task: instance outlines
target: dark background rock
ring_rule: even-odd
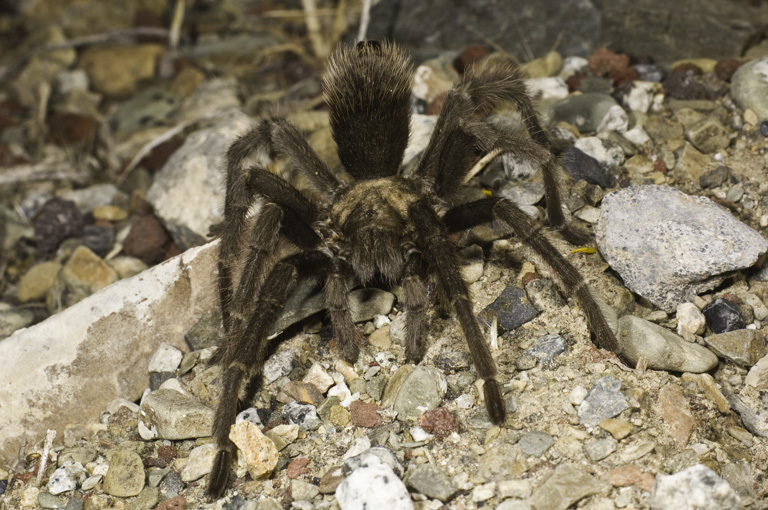
[[[669,62],[683,58],[696,57],[722,58],[740,56],[748,45],[760,36],[768,11],[768,5],[752,6],[749,2],[730,0],[682,0],[678,2],[659,0],[569,0],[565,1],[485,0],[466,2],[459,0],[426,0],[415,2],[404,0],[383,0],[372,9],[368,38],[390,38],[412,47],[415,57],[427,58],[445,49],[461,50],[468,45],[489,40],[508,51],[521,61],[527,61],[556,49],[565,55],[587,56],[601,46],[633,56],[651,56],[658,62]]]

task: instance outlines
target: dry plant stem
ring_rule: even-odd
[[[35,482],[35,485],[39,487],[41,483],[43,477],[45,473],[45,469],[50,451],[57,433],[56,430],[49,429],[46,434],[46,438],[41,456],[40,464]]]
[[[465,177],[463,181],[465,183],[469,181],[473,177],[481,171],[497,156],[503,152],[503,150],[499,148],[491,151],[484,156],[479,160],[475,164]]]
[[[362,11],[361,13],[359,29],[357,37],[358,42],[366,40],[367,29],[370,21],[371,0],[362,0]]]
[[[328,46],[325,41],[322,34],[315,0],[302,0],[302,4],[304,9],[307,28],[314,53],[319,58],[324,59],[328,54]]]
[[[202,121],[219,118],[226,112],[215,112],[202,115],[182,122],[166,131],[156,138],[144,145],[136,154],[130,162],[117,177],[116,185],[120,186],[130,174],[147,155],[155,148],[169,140],[190,126]]]
[[[0,186],[13,185],[32,182],[52,180],[57,181],[71,181],[77,183],[85,183],[90,177],[87,170],[79,169],[71,162],[44,162],[33,165],[18,165],[10,167],[0,168]]]
[[[186,0],[177,0],[174,11],[169,34],[169,45],[172,50],[177,50],[180,37],[181,29],[183,23],[186,4]]]

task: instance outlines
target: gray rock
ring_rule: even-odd
[[[499,297],[498,297],[478,314],[478,319],[487,326],[492,325],[495,318],[499,327],[507,331],[511,331],[530,321],[540,313],[530,302],[527,297],[524,289],[514,286],[508,286],[504,290]]]
[[[144,90],[121,104],[112,116],[110,122],[115,132],[125,135],[132,132],[169,124],[173,116],[180,106],[180,98],[165,85],[158,85]]]
[[[762,333],[751,329],[741,329],[733,331],[705,336],[704,340],[708,347],[716,354],[720,357],[727,359],[747,368],[752,367],[761,358],[766,354],[766,344]]]
[[[309,278],[300,282],[289,292],[284,309],[280,317],[270,329],[268,333],[270,337],[276,336],[289,326],[325,309],[325,297],[322,284],[318,279]],[[353,322],[360,322],[373,319],[377,315],[388,314],[391,310],[395,300],[394,294],[377,288],[360,288],[349,292],[349,304]]]
[[[393,0],[386,0],[376,4],[371,13],[371,24],[366,35],[370,39],[392,39],[417,49],[423,54],[431,56],[439,50],[450,49],[459,50],[478,41],[477,31],[482,31],[483,36],[506,49],[523,61],[525,55],[543,55],[552,49],[552,41],[560,41],[558,49],[567,55],[588,56],[591,49],[596,47],[600,32],[600,13],[592,2],[581,2],[564,9],[560,3],[539,2],[534,9],[525,1],[496,2],[487,0],[468,3],[457,0],[444,1],[434,0],[419,2],[400,2]],[[519,30],[525,26],[525,42],[519,36]],[[563,32],[561,26],[568,26],[569,30]],[[515,20],[514,26],[507,20]]]
[[[66,504],[66,500],[59,496],[46,492],[40,492],[38,495],[37,502],[40,507],[46,509],[56,509],[63,508]]]
[[[164,342],[163,341],[155,352],[150,360],[148,368],[149,372],[174,372],[178,368],[183,356],[182,351],[173,346]]]
[[[64,192],[60,196],[65,199],[73,201],[79,210],[84,214],[91,213],[95,207],[99,206],[114,205],[127,206],[129,199],[125,192],[121,191],[113,184],[96,184],[85,188],[69,190]]]
[[[728,272],[750,267],[768,248],[768,243],[760,234],[736,219],[724,208],[703,197],[691,197],[669,186],[633,186],[610,193],[602,200],[602,212],[596,227],[596,239],[598,247],[609,265],[618,272],[628,287],[668,312],[672,312],[679,303],[689,301],[697,294],[711,289],[723,281]]]
[[[458,490],[453,484],[449,478],[443,471],[433,464],[422,464],[408,471],[404,480],[407,486],[419,493],[433,499],[437,499],[443,502],[448,501]]]
[[[317,413],[316,407],[310,404],[301,404],[294,401],[284,406],[283,411],[290,423],[298,425],[300,429],[305,431],[318,429],[322,423]]]
[[[740,497],[755,497],[754,482],[755,478],[749,463],[743,460],[733,462],[722,465],[721,476]]]
[[[531,431],[523,435],[518,442],[518,446],[524,454],[536,457],[541,457],[550,447],[554,445],[554,438],[549,434],[539,431]]]
[[[568,464],[562,464],[557,467],[552,475],[535,489],[529,501],[534,510],[565,510],[585,497],[611,489],[609,484],[583,472],[581,467]]]
[[[710,370],[717,365],[717,357],[709,350],[697,344],[686,341],[681,337],[663,327],[640,318],[632,316],[624,316],[619,321],[619,334],[617,338],[619,342],[621,355],[631,363],[636,364],[641,358],[645,360],[648,368],[680,372],[702,373]]]
[[[316,497],[319,493],[319,490],[317,486],[308,482],[300,480],[293,480],[291,483],[291,496],[294,501],[310,501]]]
[[[617,450],[618,441],[611,437],[607,437],[583,444],[585,455],[593,462],[597,462],[607,457]]]
[[[606,118],[616,107],[620,107],[614,98],[607,94],[591,92],[578,95],[572,95],[551,105],[549,124],[554,125],[562,121],[576,126],[581,133],[596,132]]]
[[[215,126],[197,131],[187,137],[184,144],[175,152],[156,176],[152,185],[148,191],[146,198],[153,206],[156,214],[161,220],[181,250],[187,249],[204,243],[211,225],[220,221],[223,213],[225,189],[224,184],[225,153],[231,143],[252,125],[251,120],[242,113],[231,113]]]
[[[516,472],[515,463],[522,455],[520,449],[517,445],[513,445],[506,443],[502,443],[495,447],[487,450],[480,458],[477,464],[478,473],[488,481],[499,481],[517,478]]]
[[[686,129],[685,134],[686,138],[700,151],[704,153],[713,153],[725,148],[730,144],[730,130],[723,125],[715,116],[709,116]]]
[[[734,100],[742,109],[752,109],[757,115],[760,121],[768,119],[768,55],[760,58],[750,61],[743,65],[735,72],[731,78],[731,93]]]
[[[553,334],[549,334],[539,337],[529,349],[525,353],[537,358],[541,363],[546,364],[550,363],[554,358],[565,351],[567,347],[567,345],[564,338],[559,335]]]
[[[759,392],[756,394],[755,390],[750,388],[748,391],[744,391],[741,395],[733,394],[726,394],[726,397],[733,410],[738,413],[746,429],[755,435],[768,438],[768,409],[763,400]]]
[[[657,474],[650,499],[651,510],[666,510],[672,508],[682,510],[710,510],[731,509],[736,510],[742,508],[739,498],[730,486],[712,470],[701,464],[698,464],[672,475]]]
[[[443,373],[431,367],[407,365],[401,367],[393,374],[388,383],[383,396],[383,406],[392,406],[397,413],[397,419],[403,421],[418,417],[422,414],[439,406],[447,391],[447,382]]]
[[[214,414],[214,410],[202,404],[193,397],[171,389],[160,389],[146,395],[141,403],[139,415],[139,430],[145,440],[156,438],[172,440],[210,436],[212,428]]]
[[[159,502],[159,490],[155,487],[146,487],[126,506],[126,510],[146,510],[155,508]]]
[[[356,465],[336,489],[335,496],[342,510],[413,510],[413,505],[410,496],[405,485],[389,465],[374,455],[368,455],[365,461]]]
[[[590,431],[597,426],[599,422],[605,419],[612,418],[616,416],[629,407],[629,403],[624,395],[621,391],[621,381],[608,377],[603,377],[596,382],[594,386],[590,389],[584,401],[579,405],[578,410],[579,421]]]
[[[111,495],[119,497],[128,497],[138,495],[144,487],[145,479],[144,469],[141,458],[137,453],[129,450],[117,450],[108,455],[109,468],[104,478],[103,487],[104,492]]]
[[[503,183],[494,194],[501,197],[506,198],[519,205],[534,205],[541,201],[544,197],[544,185],[540,182],[528,182],[518,183],[509,181]]]

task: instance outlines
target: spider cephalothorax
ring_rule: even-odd
[[[334,334],[344,359],[353,363],[358,357],[357,330],[352,321],[347,295],[350,278],[364,285],[374,280],[402,285],[406,322],[406,356],[418,362],[425,353],[426,311],[430,302],[424,280],[433,275],[439,299],[456,314],[477,372],[483,380],[485,404],[493,423],[503,424],[506,413],[500,385],[495,379],[496,367],[459,268],[457,250],[449,235],[495,219],[506,224],[545,260],[582,307],[597,345],[616,351],[616,339],[581,276],[541,234],[539,225],[507,199],[491,197],[467,203],[455,203],[455,196],[479,154],[508,152],[540,164],[543,173],[549,223],[571,242],[583,242],[584,236],[566,225],[559,199],[556,158],[551,154],[549,138],[539,123],[523,82],[511,68],[498,67],[464,77],[448,94],[430,141],[414,171],[407,177],[399,173],[409,134],[412,71],[410,61],[400,49],[389,43],[366,42],[336,52],[330,59],[324,85],[332,131],[346,176],[339,177],[318,157],[295,127],[282,119],[265,120],[234,142],[227,153],[227,183],[224,219],[215,229],[221,240],[218,266],[220,302],[226,337],[215,358],[223,367],[223,389],[212,432],[219,448],[207,490],[210,496],[219,497],[226,488],[234,446],[227,436],[236,416],[238,395],[245,382],[259,382],[269,350],[267,332],[282,310],[289,290],[299,277],[318,276],[324,280],[325,302]],[[259,164],[246,164],[263,156],[288,158],[307,178],[314,191],[313,200]],[[528,132],[527,137],[505,133],[486,121],[481,112],[489,112],[500,102],[511,102],[520,112]],[[253,219],[247,215],[257,199],[262,206]]]

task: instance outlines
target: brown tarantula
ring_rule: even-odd
[[[507,199],[491,197],[458,205],[452,200],[479,155],[491,152],[509,152],[542,165],[549,223],[572,242],[584,242],[583,234],[567,226],[561,208],[556,175],[558,168],[548,137],[540,125],[523,82],[510,67],[498,67],[464,77],[447,96],[429,143],[412,175],[400,175],[400,167],[409,136],[412,68],[409,58],[392,43],[365,42],[336,52],[330,59],[323,86],[338,154],[348,176],[338,178],[309,146],[296,127],[282,119],[265,120],[235,141],[228,151],[224,221],[214,229],[221,241],[218,267],[221,310],[226,337],[215,358],[223,367],[223,393],[216,412],[213,434],[219,449],[207,489],[209,496],[220,497],[227,485],[234,446],[227,436],[236,416],[239,393],[245,382],[259,384],[269,351],[267,332],[282,311],[288,291],[298,278],[315,275],[324,278],[325,303],[342,357],[351,364],[358,358],[357,330],[352,321],[348,300],[349,277],[364,285],[373,281],[402,284],[407,329],[406,356],[417,363],[425,352],[426,310],[430,304],[425,279],[433,274],[439,300],[453,308],[467,342],[475,368],[484,382],[484,400],[492,422],[502,425],[506,413],[496,367],[459,268],[457,249],[448,236],[482,223],[500,220],[544,259],[583,308],[597,346],[616,351],[617,341],[579,272],[542,236],[538,224]],[[500,102],[511,102],[520,112],[530,137],[503,133],[483,118]],[[268,170],[262,161],[282,156],[288,158],[307,178],[316,195],[311,198]],[[249,211],[257,197],[263,204],[255,218],[249,218]]]

